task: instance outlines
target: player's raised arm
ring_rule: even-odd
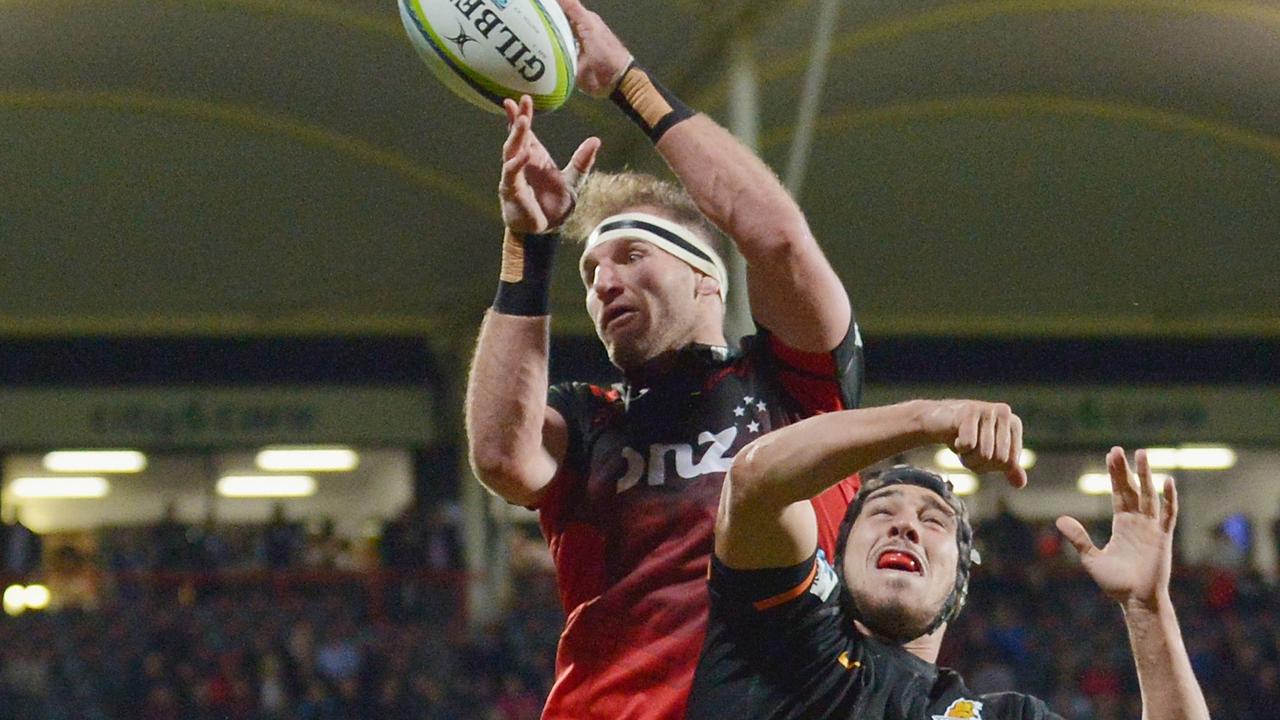
[[[834,349],[848,332],[852,315],[847,293],[813,237],[803,214],[769,167],[713,120],[688,108],[632,61],[632,55],[598,15],[584,7],[579,0],[559,0],[580,43],[578,86],[590,95],[609,96],[644,129],[704,214],[731,238],[746,259],[752,310],[755,318],[787,344],[802,351],[825,352]]]
[[[1085,569],[1106,595],[1121,604],[1135,661],[1143,705],[1142,718],[1167,718],[1171,720],[1209,720],[1208,708],[1190,665],[1168,590],[1172,560],[1172,541],[1178,508],[1176,487],[1172,477],[1165,482],[1163,502],[1157,494],[1145,450],[1136,451],[1137,488],[1133,481],[1123,449],[1116,446],[1108,455],[1107,462],[1112,481],[1113,521],[1111,540],[1101,550],[1094,546],[1081,522],[1066,516],[1058,518],[1057,527],[1079,552]]]
[[[590,170],[600,143],[594,137],[583,142],[564,171],[558,167],[532,131],[533,103],[526,96],[518,104],[508,100],[505,106],[511,130],[504,146],[499,195],[505,227],[500,285],[494,304],[482,324],[466,392],[466,424],[471,464],[484,486],[512,503],[534,506],[555,474],[567,448],[568,436],[564,417],[547,405],[549,324],[548,301],[552,259],[559,240],[555,232],[573,206],[575,181]]]
[[[1003,471],[1011,484],[1019,488],[1027,482],[1025,472],[1018,464],[1022,443],[1022,423],[1007,405],[968,400],[917,400],[895,405],[822,414],[774,431],[752,442],[737,455],[723,485],[717,520],[715,554],[728,566],[740,569],[786,567],[804,561],[817,547],[817,529],[812,505],[807,500],[852,473],[904,451],[931,443],[946,443],[976,472]]]

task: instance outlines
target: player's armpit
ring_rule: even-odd
[[[547,481],[538,488],[531,502],[523,503],[526,507],[535,508],[540,504],[558,475],[567,456],[570,439],[570,434],[567,421],[555,407],[548,405],[544,419],[542,438],[542,456],[536,461],[543,466],[538,471],[538,477],[542,477],[544,473],[549,473]]]

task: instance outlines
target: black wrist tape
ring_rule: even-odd
[[[624,73],[610,99],[656,143],[671,127],[697,114],[694,110],[683,103],[676,96],[650,77],[648,73],[633,62]]]
[[[544,316],[549,314],[550,277],[555,251],[560,242],[559,233],[540,235],[517,235],[508,230],[504,236],[502,266],[499,285],[493,304],[493,309],[501,314],[519,316]]]

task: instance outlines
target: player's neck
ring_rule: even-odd
[[[701,318],[691,334],[691,343],[712,346],[727,346],[728,344],[724,331],[724,316],[722,311]]]
[[[636,387],[645,387],[661,383],[670,375],[700,364],[713,364],[727,360],[732,354],[721,333],[718,337],[708,338],[714,342],[693,341],[676,348],[662,352],[634,366],[621,369],[628,385]]]
[[[657,354],[633,366],[621,368],[628,384],[641,386],[649,384],[672,371],[678,362],[681,349],[672,349]]]
[[[902,644],[902,648],[913,655],[931,664],[936,664],[941,647],[943,628],[939,628],[932,633],[914,639]]]
[[[904,650],[922,660],[931,664],[936,664],[946,627],[945,622],[930,633],[905,642],[899,643],[881,637],[872,631],[860,621],[855,620],[855,625],[859,632],[891,644],[897,644]]]

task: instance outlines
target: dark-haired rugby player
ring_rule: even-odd
[[[834,569],[817,550],[814,513],[804,499],[851,472],[916,446],[940,442],[962,451],[971,470],[1003,470],[1017,486],[1026,480],[1018,464],[1021,424],[1005,405],[965,401],[916,401],[899,405],[821,415],[769,434],[739,453],[723,486],[710,584],[712,599],[708,632],[690,703],[689,720],[748,718],[755,720],[989,720],[1058,718],[1037,698],[1013,692],[974,696],[957,674],[935,664],[944,631],[965,603],[973,536],[963,503],[940,476],[909,466],[898,466],[867,479],[842,524]],[[1159,499],[1144,450],[1137,453],[1138,483],[1133,482],[1122,448],[1113,448],[1107,458],[1113,485],[1113,533],[1105,548],[1095,548],[1078,520],[1062,516],[1056,525],[1079,551],[1087,573],[1123,611],[1141,687],[1144,719],[1207,720],[1208,713],[1182,642],[1168,590],[1177,501],[1172,479]]]

